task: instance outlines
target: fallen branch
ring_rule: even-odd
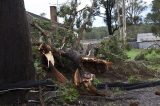
[[[45,44],[41,44],[39,48],[39,50],[41,53],[44,59],[43,58],[44,64],[43,63],[44,67],[49,68],[50,68],[51,72],[51,77],[54,76],[59,82],[64,84],[67,83],[67,78],[61,73],[56,69],[54,65],[55,65],[55,63],[53,55],[51,51],[51,47],[50,46]]]
[[[31,25],[38,29],[39,31],[40,29],[40,31],[44,36],[48,37],[49,36],[48,32],[47,32],[38,25],[37,23],[33,22],[32,21]]]

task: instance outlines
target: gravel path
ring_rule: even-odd
[[[93,96],[87,97],[82,97],[80,98],[78,106],[160,106],[160,96],[156,95],[155,94],[156,91],[160,91],[160,86],[158,87],[154,87],[142,89],[133,90],[129,91],[121,92],[116,93],[110,97],[91,97]]]

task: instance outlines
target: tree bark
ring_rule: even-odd
[[[0,0],[0,46],[0,85],[8,84],[12,84],[17,82],[29,80],[34,79],[35,75],[33,74],[35,74],[33,66],[31,49],[31,45],[30,41],[28,24],[26,16],[26,12],[24,6],[24,1],[22,0]],[[10,100],[8,97],[8,101]],[[1,99],[1,95],[0,97]]]

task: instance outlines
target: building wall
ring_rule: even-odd
[[[156,41],[156,43],[152,41],[148,42],[147,41],[145,42],[143,41],[143,42],[139,42],[138,45],[140,49],[146,49],[150,47],[150,48],[160,48],[158,45],[160,45],[160,41]],[[156,44],[156,43],[158,43]],[[157,45],[157,44],[159,44]]]
[[[135,41],[131,42],[132,41],[128,42],[129,45],[134,48],[139,48],[138,45],[139,44]]]

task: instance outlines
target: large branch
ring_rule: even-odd
[[[52,47],[51,46],[48,50],[50,50],[51,47],[52,50],[53,56],[59,60],[59,62],[61,58],[60,58],[61,56],[66,58],[73,62],[75,67],[79,68],[83,68],[87,70],[85,71],[89,71],[93,73],[101,73],[111,69],[111,67],[112,63],[108,62],[107,62],[104,60],[102,60],[94,58],[86,57],[82,55],[78,52],[74,50],[69,48],[69,49],[64,50],[60,50],[56,48]],[[37,26],[34,26],[38,29],[42,32],[44,32],[46,31],[41,28],[38,28],[41,26],[36,27]],[[50,46],[45,44],[44,43],[45,48],[47,48]],[[42,33],[46,36],[50,36],[45,34],[47,33]]]
[[[32,21],[31,25],[38,29],[38,31],[39,29],[43,36],[44,35],[46,37],[48,37],[50,35],[46,32],[48,31],[46,31],[40,27],[37,23],[33,22]]]
[[[59,57],[63,57],[73,62],[75,64],[73,64],[75,68],[80,68],[86,71],[88,71],[95,74],[98,73],[102,73],[104,72],[112,69],[112,62],[110,62],[100,59],[88,57],[82,55],[78,52],[72,49],[63,50],[53,49],[52,50],[53,56],[57,59],[59,60],[57,61],[62,61],[60,60],[61,58]]]

